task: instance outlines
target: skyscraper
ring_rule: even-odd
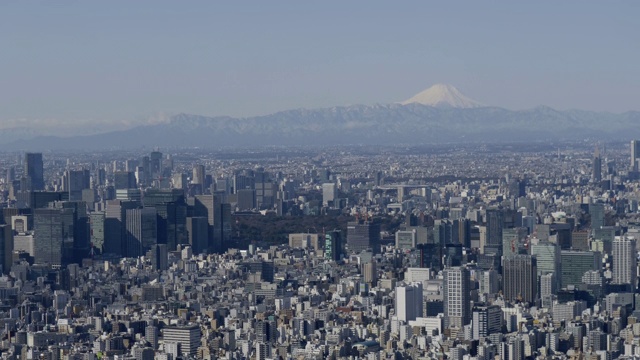
[[[600,183],[602,180],[601,174],[602,168],[602,160],[601,160],[599,148],[596,146],[594,154],[593,162],[592,177],[592,181],[595,183]]]
[[[91,246],[100,253],[102,253],[104,245],[105,237],[105,212],[92,212],[90,215],[90,236]]]
[[[43,162],[42,153],[25,153],[25,176],[27,180],[27,190],[44,190],[45,186],[44,181],[44,177]]]
[[[205,180],[205,169],[204,165],[196,165],[193,167],[192,174],[192,179],[191,183],[195,185],[199,185],[204,186]]]
[[[152,207],[147,207],[143,208],[126,210],[125,232],[124,247],[124,257],[137,257],[142,255],[155,244],[157,244],[157,220],[156,209]]]
[[[104,225],[104,239],[103,252],[106,253],[122,256],[125,251],[124,241],[126,234],[126,211],[129,209],[135,209],[139,207],[140,203],[136,201],[131,201],[111,200],[106,202],[106,207]]]
[[[162,153],[158,151],[155,151],[150,153],[149,161],[150,173],[151,179],[158,179],[162,174]]]
[[[336,230],[325,233],[325,250],[324,254],[325,258],[330,259],[336,261],[341,259],[343,253],[342,234],[340,230]]]
[[[179,189],[148,189],[145,193],[144,202],[144,207],[152,207],[156,208],[158,219],[158,243],[163,243],[167,245],[169,251],[174,251],[178,244],[188,244],[188,236],[186,228],[187,208],[183,191]]]
[[[634,290],[636,286],[637,258],[636,243],[635,239],[623,237],[617,237],[613,242],[612,250],[613,264],[613,273],[612,280],[614,284],[630,284]]]
[[[64,191],[68,192],[69,196],[69,201],[82,201],[82,191],[90,188],[90,175],[89,170],[69,170],[65,172],[64,181]]]
[[[230,204],[223,201],[223,197],[218,193],[213,195],[197,195],[194,200],[193,209],[193,216],[208,218],[209,232],[208,249],[213,252],[223,252],[231,239],[231,211]]]
[[[634,171],[638,171],[638,162],[637,162],[640,158],[640,140],[632,140],[631,143],[630,151],[631,163],[631,170]]]
[[[527,229],[522,227],[516,227],[518,228],[503,229],[502,238],[502,255],[505,257],[510,257],[516,255],[520,252],[520,247],[527,235]]]
[[[189,243],[191,246],[194,254],[200,254],[208,250],[209,228],[208,223],[208,219],[205,217],[187,217],[187,227]]]
[[[121,189],[132,189],[137,187],[135,173],[130,171],[118,171],[114,173],[114,186],[116,190]]]
[[[54,266],[58,266],[62,265],[62,250],[64,238],[64,225],[62,219],[62,212],[58,209],[47,208],[45,209],[34,209],[34,262],[37,264],[48,264]]]
[[[398,320],[406,322],[415,320],[417,317],[421,317],[423,314],[423,287],[421,282],[415,282],[410,284],[396,287],[396,300],[395,307]]]
[[[498,209],[486,209],[486,245],[491,246],[501,246],[502,242],[502,235],[504,219],[503,212]]]
[[[328,206],[333,205],[334,201],[337,197],[337,191],[336,184],[334,183],[324,183],[323,185],[322,183],[323,199],[323,206]]]
[[[536,258],[530,255],[516,255],[512,257],[503,259],[503,291],[505,300],[512,301],[519,301],[532,303],[536,299],[537,293],[537,279]]]
[[[354,222],[349,222],[347,228],[347,246],[349,251],[352,252],[358,253],[365,250],[370,249],[375,253],[380,252],[380,226],[379,224],[367,221],[358,221]]]
[[[11,225],[4,224],[6,225],[0,225],[0,260],[1,272],[7,274],[11,270],[13,251],[14,247],[13,230]]]
[[[540,276],[549,273],[556,273],[555,277],[554,292],[560,289],[562,279],[561,277],[562,271],[561,248],[557,244],[546,241],[539,241],[538,243],[531,246],[531,255],[536,258],[537,276]]]
[[[470,275],[469,270],[465,267],[456,267],[444,269],[444,319],[445,329],[454,326],[460,329],[471,322],[470,295]]]
[[[155,270],[166,270],[168,267],[168,253],[166,244],[157,244],[152,246],[147,255],[150,259],[152,264],[152,268]]]
[[[582,284],[582,277],[587,271],[598,270],[601,265],[601,255],[599,252],[591,251],[572,251],[562,250],[561,255],[562,270],[561,273],[561,282],[562,288],[572,285],[577,286]]]
[[[595,230],[605,226],[605,213],[604,204],[600,203],[589,204],[589,212],[591,220],[591,229]]]

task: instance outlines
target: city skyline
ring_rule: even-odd
[[[228,2],[150,0],[97,2],[62,0],[0,2],[0,166],[0,357],[4,360],[217,360],[423,360],[623,360],[640,358],[640,124],[637,26],[638,2],[514,2],[425,1]]]

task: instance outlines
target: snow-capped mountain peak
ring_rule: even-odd
[[[424,105],[439,107],[468,108],[474,108],[483,106],[482,104],[465,96],[452,85],[444,84],[437,84],[417,94],[411,98],[400,103],[403,105],[414,103],[418,103]]]

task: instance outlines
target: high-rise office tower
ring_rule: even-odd
[[[124,257],[137,257],[142,255],[154,245],[157,244],[157,218],[156,209],[152,207],[144,207],[146,208],[130,209],[126,210],[124,249]]]
[[[325,258],[330,259],[336,261],[341,259],[343,254],[342,234],[340,230],[336,230],[325,233],[325,250],[324,254]]]
[[[605,213],[604,204],[600,203],[589,204],[589,212],[591,220],[591,229],[595,230],[605,226]]]
[[[27,190],[44,190],[45,186],[44,181],[44,174],[42,153],[25,153],[25,163],[24,168],[25,172],[25,176],[27,180]]]
[[[501,246],[502,242],[502,234],[504,222],[504,217],[502,211],[498,209],[486,209],[486,245],[491,246]]]
[[[151,152],[149,159],[150,175],[152,179],[156,179],[160,177],[162,173],[162,168],[163,158],[162,153],[158,151],[153,151],[155,152]]]
[[[89,170],[68,170],[65,172],[63,186],[64,184],[64,191],[68,192],[69,196],[69,201],[82,201],[82,194],[83,190],[90,188],[90,174]]]
[[[151,261],[152,267],[155,270],[160,270],[160,271],[168,269],[168,253],[166,244],[157,244],[153,245],[147,254]]]
[[[634,171],[638,171],[638,160],[640,160],[640,140],[632,140],[631,143],[630,151],[631,161],[631,170]]]
[[[512,301],[519,301],[532,303],[536,299],[537,293],[537,279],[536,258],[530,255],[516,255],[512,257],[503,259],[503,291],[505,300]]]
[[[105,233],[105,213],[102,211],[98,212],[94,212],[90,213],[90,239],[93,250],[99,252],[97,253],[102,253],[104,249]]]
[[[322,185],[323,197],[323,206],[328,206],[332,205],[337,197],[337,188],[335,183],[325,183]]]
[[[585,273],[589,271],[597,270],[600,268],[602,260],[601,253],[594,251],[574,251],[562,250],[561,255],[562,270],[561,273],[561,281],[562,289],[570,285],[579,286],[582,282],[582,278]]]
[[[252,171],[245,171],[234,174],[232,182],[233,184],[233,193],[236,193],[241,190],[255,190],[255,179],[253,176]]]
[[[553,292],[560,290],[562,278],[561,279],[562,270],[561,249],[557,244],[546,241],[540,241],[536,244],[531,245],[531,255],[536,258],[537,272],[537,277],[549,273],[556,273]]]
[[[152,179],[151,176],[151,171],[150,158],[149,156],[146,156],[142,157],[139,163],[140,163],[142,168],[143,168],[143,172],[144,184],[148,185]]]
[[[86,203],[79,201],[63,201],[54,203],[54,207],[59,209],[64,213],[63,220],[66,225],[65,231],[70,235],[65,235],[65,252],[63,260],[65,263],[74,262],[81,263],[82,259],[90,256],[90,226]]]
[[[452,240],[455,244],[457,242],[463,245],[464,247],[469,248],[471,247],[471,220],[467,219],[460,218],[453,221],[452,234]]]
[[[123,189],[132,189],[137,187],[135,172],[125,171],[118,171],[114,173],[114,186],[116,190]]]
[[[630,284],[634,290],[636,286],[637,260],[636,240],[631,238],[619,237],[613,241],[612,249],[613,273],[612,280],[614,284]]]
[[[126,214],[128,209],[135,209],[140,207],[140,203],[136,201],[109,200],[106,204],[104,227],[104,238],[103,253],[121,256],[125,253],[124,247],[124,241],[126,234]]]
[[[148,189],[145,193],[143,202],[145,207],[155,207],[158,215],[158,243],[163,243],[167,245],[169,251],[174,251],[179,244],[188,244],[188,236],[186,228],[187,208],[183,191],[179,189]]]
[[[380,224],[367,221],[357,221],[355,222],[349,222],[347,228],[347,246],[349,251],[357,253],[369,249],[376,253],[380,253]]]
[[[191,246],[194,254],[200,254],[206,252],[208,249],[209,227],[207,217],[187,217],[187,228],[189,243]]]
[[[212,195],[197,195],[194,200],[193,211],[193,216],[202,217],[206,217],[209,225],[209,233],[208,248],[210,251],[219,253],[224,251],[231,239],[231,211],[230,204],[223,201],[221,194],[216,194]]]
[[[192,179],[191,183],[194,184],[204,186],[205,182],[205,169],[204,165],[195,165],[193,168],[192,175]]]
[[[440,220],[435,220],[434,224],[433,231],[434,242],[440,246],[444,246],[453,242],[453,223],[448,219],[438,219]]]
[[[6,224],[4,225],[0,225],[0,260],[1,272],[5,274],[9,273],[11,269],[13,252],[14,248],[13,230],[11,225]]]
[[[444,269],[444,283],[443,287],[444,297],[444,320],[445,328],[456,327],[460,329],[471,322],[470,285],[470,275],[469,270],[465,267],[456,267]]]
[[[48,208],[34,209],[34,262],[37,264],[48,264],[54,266],[62,266],[62,256],[64,236],[64,232],[63,215],[59,209]]]
[[[520,253],[520,249],[527,235],[527,229],[522,227],[514,227],[516,228],[503,229],[502,236],[502,255],[505,257],[510,257],[516,255]]]
[[[413,321],[418,317],[422,317],[423,313],[423,287],[421,282],[415,282],[410,284],[396,287],[396,300],[395,307],[398,320],[406,322]]]
[[[595,183],[600,183],[602,180],[601,171],[602,173],[602,162],[599,149],[596,145],[593,161],[592,177],[592,181]]]
[[[6,184],[11,184],[16,178],[15,167],[11,166],[6,171],[6,176],[5,178]]]

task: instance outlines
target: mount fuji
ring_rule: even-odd
[[[484,107],[481,103],[471,99],[465,96],[452,85],[444,84],[437,84],[417,94],[411,98],[400,103],[403,105],[414,103],[435,107],[466,108],[471,108]]]

